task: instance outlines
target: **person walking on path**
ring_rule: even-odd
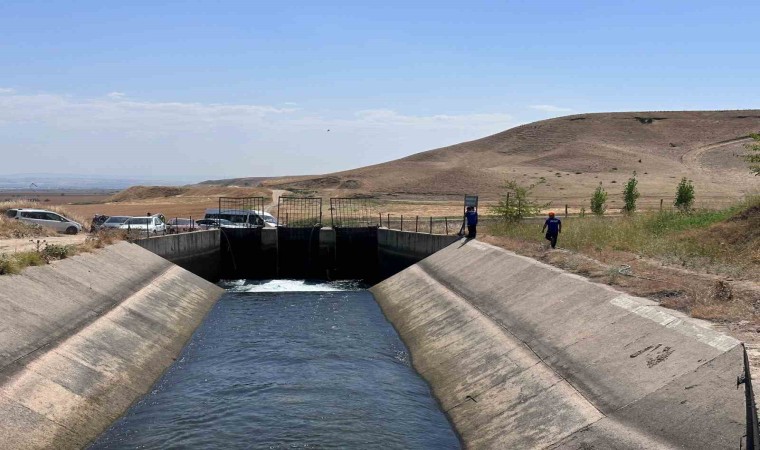
[[[474,239],[476,236],[476,228],[478,221],[478,215],[473,206],[468,206],[466,209],[465,217],[468,230],[467,239]]]
[[[557,239],[562,227],[561,220],[555,217],[555,213],[550,210],[549,215],[544,224],[542,230],[542,234],[545,230],[546,232],[545,238],[550,241],[550,244],[552,249],[556,248]]]

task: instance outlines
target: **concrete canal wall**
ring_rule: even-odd
[[[0,442],[3,449],[51,448],[58,449],[81,448],[97,436],[148,390],[179,353],[196,328],[222,293],[222,289],[136,245],[122,242],[94,252],[80,255],[45,266],[28,268],[20,275],[0,276]],[[183,259],[185,254],[181,246],[163,249]]]
[[[211,230],[152,237],[132,241],[136,244],[169,261],[208,280],[218,280],[221,266],[220,237],[220,230]]]
[[[468,448],[563,448],[576,449],[643,448],[736,449],[745,431],[744,388],[737,389],[736,378],[743,370],[743,349],[737,340],[710,329],[708,324],[658,306],[655,302],[630,296],[547,265],[477,241],[455,243],[370,289],[410,350],[414,367],[429,383]]]

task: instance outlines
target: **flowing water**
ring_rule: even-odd
[[[255,282],[243,280],[221,284],[228,290],[214,307],[175,363],[146,396],[92,444],[91,449],[184,448],[215,449],[250,448],[451,449],[460,447],[460,443],[425,383],[411,367],[406,349],[370,293],[355,283],[312,283],[290,280]]]

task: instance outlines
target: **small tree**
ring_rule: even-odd
[[[750,165],[749,167],[751,172],[755,174],[756,176],[760,176],[760,134],[754,133],[749,136],[755,141],[754,143],[745,145],[745,146],[750,152],[742,156]]]
[[[591,211],[595,214],[600,216],[603,215],[606,210],[606,203],[608,195],[604,189],[601,182],[600,182],[599,186],[597,186],[591,199]]]
[[[636,202],[640,195],[637,186],[638,182],[636,178],[636,171],[634,171],[632,176],[627,182],[623,192],[624,200],[625,205],[622,210],[625,213],[633,213],[636,209]]]
[[[515,180],[507,179],[502,188],[506,191],[496,206],[492,208],[493,213],[508,221],[517,221],[527,216],[538,215],[542,210],[550,205],[550,202],[545,204],[537,202],[532,196],[532,192],[535,187],[546,182],[542,180],[537,183],[526,186],[521,185]]]
[[[694,188],[691,180],[687,180],[684,176],[678,184],[674,205],[682,212],[689,212],[692,208],[695,196]]]

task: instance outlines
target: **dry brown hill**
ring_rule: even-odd
[[[638,172],[643,203],[655,204],[661,198],[670,199],[680,178],[684,176],[694,180],[698,200],[703,203],[729,201],[760,189],[760,179],[751,175],[736,154],[743,153],[748,134],[760,131],[760,110],[741,111],[596,113],[560,117],[519,126],[485,138],[415,154],[405,158],[371,166],[326,175],[278,178],[260,181],[262,186],[274,189],[316,190],[327,196],[335,196],[367,193],[394,198],[439,199],[476,192],[487,199],[495,199],[505,178],[510,177],[530,183],[546,180],[536,191],[537,196],[557,202],[584,202],[601,181],[614,199],[633,170]]]
[[[174,187],[172,186],[133,186],[122,191],[110,197],[106,202],[137,202],[147,200],[172,198],[179,199],[204,197],[213,198],[223,196],[235,197],[252,196],[262,196],[268,199],[271,194],[267,189],[263,188],[242,187],[226,185],[224,186],[204,184],[199,185]]]

